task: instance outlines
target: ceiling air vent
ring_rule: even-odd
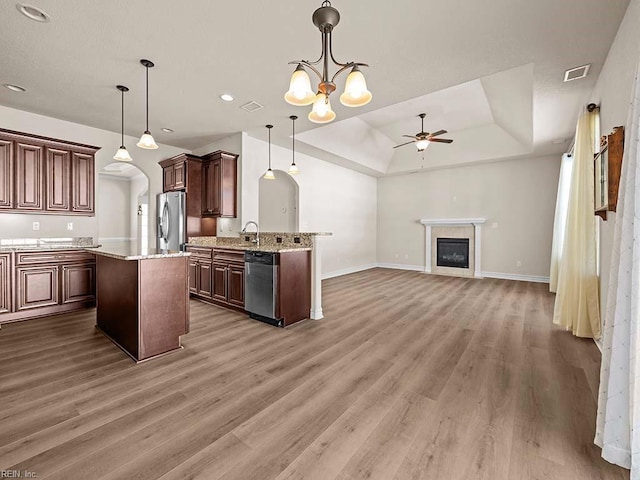
[[[249,112],[255,112],[264,108],[264,106],[254,101],[251,101],[239,107]]]
[[[565,71],[564,82],[566,82],[586,77],[588,75],[591,64],[589,64],[582,66],[578,67]]]

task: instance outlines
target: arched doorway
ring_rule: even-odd
[[[297,183],[287,172],[280,170],[274,170],[275,179],[271,180],[261,177],[259,181],[259,223],[261,231],[284,232],[295,232],[299,230],[298,222],[299,188]]]
[[[98,204],[101,208],[97,211],[99,242],[103,244],[132,243],[145,247],[149,247],[149,179],[142,171],[133,164],[122,162],[114,162],[107,165],[98,172]]]

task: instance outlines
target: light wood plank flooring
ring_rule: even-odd
[[[74,479],[337,480],[625,479],[628,473],[603,461],[593,443],[600,354],[592,341],[578,339],[550,324],[553,302],[546,285],[488,279],[474,280],[379,269],[323,281],[325,320],[306,321],[285,330],[251,320],[242,315],[192,300],[192,330],[184,339],[182,351],[137,366],[94,329],[95,310],[6,325],[0,331],[0,469],[35,472],[38,479]]]

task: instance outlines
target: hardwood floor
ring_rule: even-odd
[[[0,469],[34,472],[39,479],[139,479],[274,480],[561,479],[626,479],[629,472],[604,462],[593,443],[600,354],[592,341],[578,339],[551,324],[553,301],[547,285],[488,279],[479,280],[425,275],[418,273],[376,269],[323,281],[325,320],[303,322],[285,330],[250,320],[246,316],[192,300],[191,332],[183,338],[184,350],[137,365],[94,329],[95,310],[6,325],[0,331]]]

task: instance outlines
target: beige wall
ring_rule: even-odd
[[[108,204],[110,212],[108,215],[99,215],[98,220],[99,241],[104,241],[117,239],[121,241],[134,236],[135,232],[131,230],[131,180],[127,177],[117,177],[101,174],[98,178],[98,183],[100,186],[98,201],[102,204]]]
[[[590,101],[600,105],[601,129],[602,134],[609,134],[615,126],[622,125],[626,126],[631,97],[633,82],[640,57],[640,36],[638,32],[640,28],[640,0],[631,0],[625,16],[620,26],[616,37],[612,45],[591,97]],[[603,318],[606,307],[609,277],[611,253],[616,216],[615,212],[609,212],[607,221],[598,220],[600,224],[600,234],[601,310]]]
[[[101,147],[96,154],[96,217],[88,217],[53,215],[0,214],[0,237],[9,238],[87,236],[98,238],[98,218],[102,215],[109,215],[110,206],[99,201],[100,195],[97,179],[97,172],[113,161],[113,156],[121,141],[120,134],[6,107],[0,105],[0,127],[18,131]],[[158,165],[159,161],[186,151],[185,150],[161,144],[159,150],[144,150],[136,147],[137,138],[125,136],[125,143],[134,159],[133,164],[145,173],[150,181],[150,217],[155,218],[155,195],[162,192],[162,168]],[[150,228],[153,233],[150,237],[150,244],[155,247],[155,222],[151,222]],[[36,232],[32,228],[32,221],[40,221],[40,230]],[[67,222],[73,222],[74,228],[70,233],[66,228]]]
[[[548,277],[552,236],[552,230],[560,162],[560,156],[520,159],[382,178],[378,179],[378,247],[377,258],[379,263],[406,268],[423,269],[425,264],[425,227],[418,222],[423,218],[431,219],[485,217],[487,222],[482,231],[482,272],[538,277]]]

